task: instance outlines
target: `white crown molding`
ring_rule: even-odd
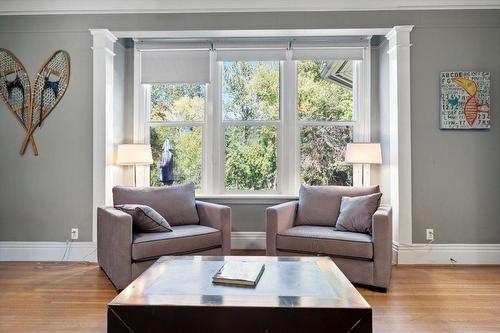
[[[458,0],[384,0],[377,1],[367,0],[354,1],[350,0],[310,0],[306,2],[282,0],[168,0],[161,1],[155,0],[88,0],[84,1],[78,0],[1,0],[0,5],[0,15],[36,15],[59,14],[102,14],[125,13],[178,13],[227,12],[267,12],[290,11],[361,11],[384,10],[419,10],[462,9],[500,9],[500,0],[478,0],[474,1]]]

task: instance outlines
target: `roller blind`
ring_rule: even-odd
[[[151,50],[149,51],[141,51],[141,83],[149,84],[154,83],[210,83],[210,50]]]
[[[292,59],[295,60],[341,60],[345,59],[354,60],[362,60],[364,53],[364,48],[360,47],[335,47],[331,48],[303,48],[305,49],[297,48],[293,48]]]
[[[252,49],[250,50],[217,50],[217,61],[259,61],[282,60],[286,60],[286,50],[264,49]]]
[[[239,60],[246,61],[286,60],[286,50],[288,46],[288,40],[250,39],[245,40],[235,39],[234,40],[214,41],[214,47],[217,53],[217,61],[235,61]]]

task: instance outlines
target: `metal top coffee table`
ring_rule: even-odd
[[[370,306],[336,266],[329,257],[245,257],[241,256],[219,257],[185,256],[162,257],[121,293],[108,306],[108,332],[324,332],[372,332],[372,311]],[[243,261],[262,262],[265,266],[265,270],[256,288],[219,285],[212,284],[212,277],[226,261]]]

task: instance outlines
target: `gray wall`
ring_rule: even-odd
[[[0,46],[10,49],[24,62],[32,76],[49,53],[60,47],[68,50],[72,58],[72,80],[67,94],[41,130],[36,135],[40,150],[40,157],[18,156],[17,151],[24,133],[2,104],[0,108],[0,208],[2,212],[0,223],[0,240],[18,240],[61,241],[67,239],[71,227],[80,227],[80,240],[87,241],[91,239],[92,121],[92,75],[91,40],[87,28],[107,28],[114,30],[250,29],[391,27],[400,24],[412,24],[416,26],[411,36],[413,45],[411,53],[413,188],[413,223],[414,241],[423,243],[424,229],[431,227],[436,231],[436,243],[500,243],[500,207],[497,196],[500,185],[496,170],[500,169],[498,116],[495,107],[498,103],[500,66],[500,11],[430,11],[271,13],[251,13],[103,15],[4,17],[0,18]],[[453,69],[491,70],[493,128],[489,131],[440,131],[438,127],[438,75],[440,71]],[[263,230],[264,205],[235,207],[235,229],[240,230]]]
[[[438,29],[426,28],[418,29],[412,37],[412,42],[415,46],[411,52],[412,98],[412,122],[413,238],[414,242],[425,242],[425,228],[434,228],[436,242],[442,243],[500,243],[500,207],[499,203],[500,183],[500,111],[500,27],[495,28],[473,28]],[[438,106],[439,96],[438,74],[443,70],[466,70],[491,71],[491,102],[492,126],[491,130],[473,131],[439,130]]]
[[[34,135],[39,151],[39,157],[34,157],[29,147],[23,157],[18,152],[25,132],[1,100],[0,105],[0,203],[0,241],[63,241],[69,238],[71,227],[80,228],[80,240],[87,240],[91,239],[92,199],[92,64],[90,45],[91,39],[88,32],[48,32],[42,27],[31,33],[6,33],[3,26],[0,32],[0,47],[11,50],[24,64],[33,83],[36,73],[47,58],[56,50],[62,48],[70,52],[72,71],[68,90],[60,103]],[[6,19],[2,17],[2,26]]]

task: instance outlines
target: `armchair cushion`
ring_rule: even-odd
[[[149,206],[155,210],[167,220],[171,226],[193,224],[199,224],[199,219],[195,203],[195,189],[194,184],[190,183],[185,185],[164,187],[149,187],[139,188],[118,186],[113,188],[113,197],[114,205],[133,204],[140,204]]]
[[[343,196],[353,197],[371,194],[380,192],[378,186],[362,187],[340,186],[301,186],[299,193],[299,202],[296,225],[308,225],[327,226],[334,227],[336,223],[340,210],[341,200]]]
[[[185,225],[181,226],[172,226],[173,232],[151,233],[138,233],[133,236],[132,253],[132,260],[139,261],[153,259],[165,255],[173,255],[186,254],[203,250],[211,249],[222,246],[222,236],[220,231],[210,227],[199,225]]]
[[[336,225],[337,230],[342,231],[346,231],[366,233],[372,233],[372,218],[379,205],[380,199],[383,193],[376,193],[368,195],[355,197],[342,197],[340,212]]]
[[[367,234],[339,231],[332,227],[312,226],[297,226],[278,233],[276,246],[279,251],[297,252],[301,253],[320,254],[343,257],[357,258],[369,260],[373,258],[373,250],[372,237]]]
[[[140,205],[127,204],[123,205],[118,205],[114,207],[132,216],[133,224],[134,231],[139,232],[168,232],[172,231],[170,226],[163,216],[162,216],[152,208],[145,205]]]

